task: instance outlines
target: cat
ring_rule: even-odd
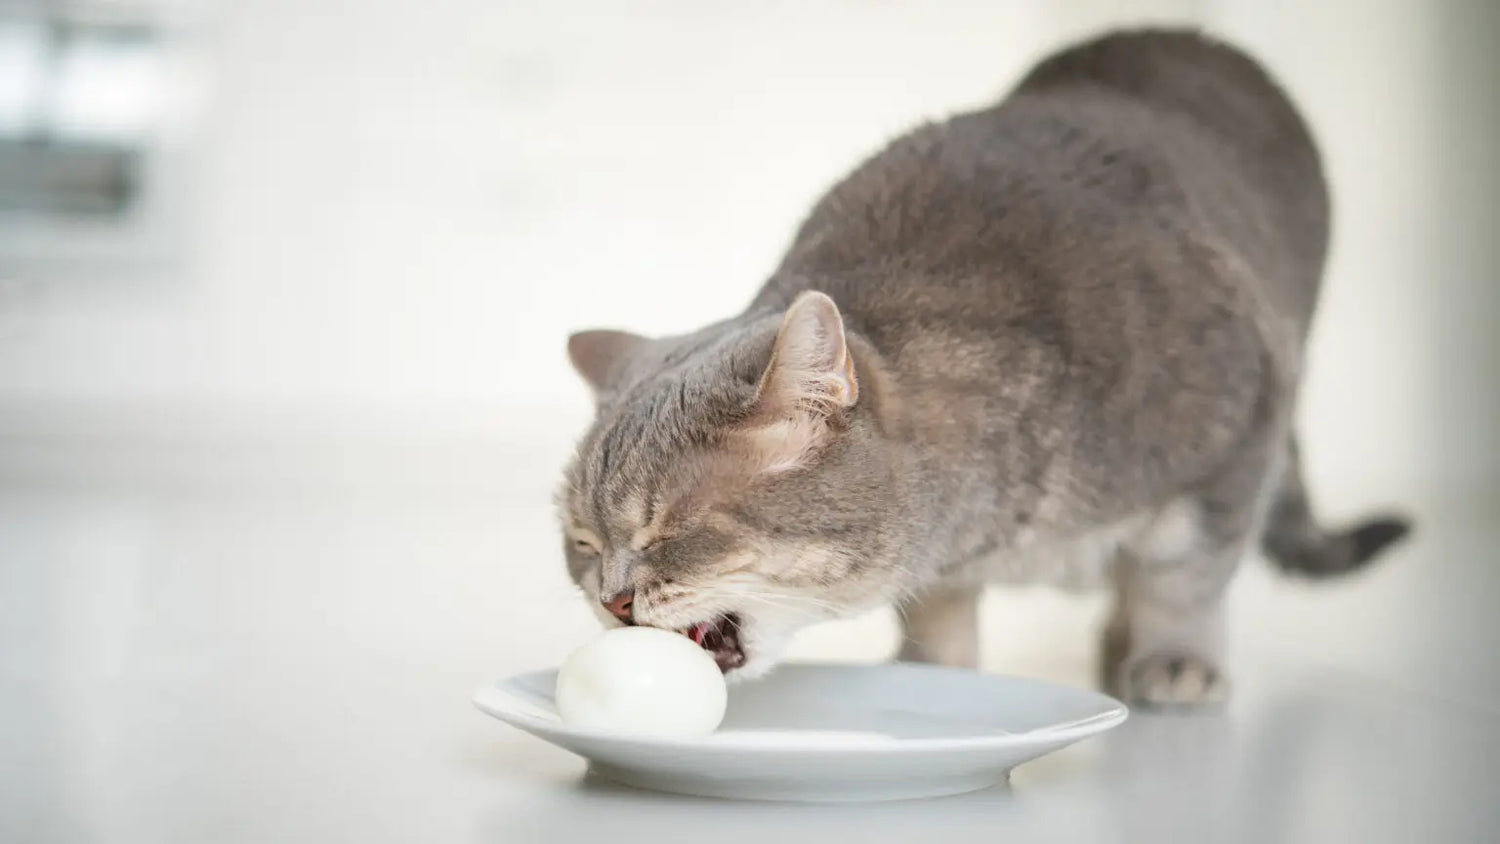
[[[1356,570],[1409,530],[1406,520],[1384,516],[1338,532],[1317,525],[1303,489],[1291,422],[1328,239],[1329,202],[1319,156],[1307,127],[1280,88],[1251,57],[1194,30],[1114,31],[1045,58],[997,105],[915,129],[863,163],[815,204],[781,263],[744,313],[685,335],[653,339],[610,329],[573,334],[567,352],[596,399],[596,417],[567,469],[559,500],[568,570],[606,624],[645,624],[681,631],[705,647],[731,677],[753,677],[772,667],[790,636],[805,625],[892,604],[901,607],[906,633],[899,659],[977,666],[976,602],[985,585],[1038,583],[1114,591],[1114,609],[1100,644],[1102,684],[1131,703],[1165,706],[1217,703],[1229,690],[1222,658],[1224,594],[1241,560],[1257,540],[1280,569],[1318,578]]]

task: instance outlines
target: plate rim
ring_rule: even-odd
[[[533,734],[558,735],[615,745],[759,755],[781,755],[791,752],[814,754],[913,754],[1010,748],[1038,743],[1071,742],[1111,729],[1129,718],[1129,708],[1116,698],[1097,691],[1022,675],[1000,674],[919,663],[791,662],[782,667],[802,668],[871,669],[898,665],[905,669],[960,673],[1025,682],[1096,699],[1102,708],[1099,713],[1022,732],[974,735],[969,737],[897,738],[889,742],[829,746],[805,745],[762,740],[746,744],[705,740],[709,737],[656,737],[569,726],[558,720],[540,718],[512,708],[498,708],[491,700],[496,693],[516,698],[503,687],[523,678],[556,674],[557,668],[522,672],[478,687],[471,700],[483,713]]]

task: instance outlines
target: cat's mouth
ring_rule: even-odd
[[[744,665],[747,659],[741,640],[741,620],[738,614],[731,613],[678,630],[712,655],[722,672],[727,673]]]

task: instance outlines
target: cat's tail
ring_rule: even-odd
[[[1301,466],[1295,439],[1289,442],[1288,460],[1273,502],[1262,538],[1262,549],[1282,570],[1315,578],[1336,576],[1362,568],[1386,548],[1405,537],[1411,530],[1410,520],[1394,515],[1383,515],[1342,530],[1328,531],[1319,526],[1314,516],[1303,484]]]

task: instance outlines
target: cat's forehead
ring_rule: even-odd
[[[576,520],[587,520],[603,529],[632,529],[665,514],[678,516],[699,508],[740,474],[734,454],[723,445],[743,424],[756,395],[758,358],[763,356],[761,330],[724,336],[705,333],[658,344],[648,370],[655,370],[604,398],[592,427],[580,444],[568,476],[570,514]]]
[[[671,424],[671,420],[656,419],[641,427],[623,419],[589,437],[577,456],[569,484],[569,515],[576,521],[584,521],[619,538],[645,527],[669,532],[712,513],[714,506],[738,499],[753,474],[740,450],[730,447],[728,429],[706,430]]]
[[[621,522],[648,520],[658,498],[668,495],[694,473],[694,465],[710,451],[717,437],[701,418],[694,418],[672,402],[657,398],[626,405],[598,422],[582,443],[571,472],[572,505],[594,507],[600,517],[608,515]]]

